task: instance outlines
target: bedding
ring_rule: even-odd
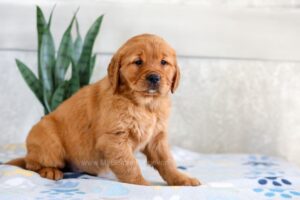
[[[256,200],[265,199],[270,200],[293,199],[300,199],[300,169],[297,167],[281,159],[262,155],[230,154],[218,154],[214,155],[200,154],[177,147],[173,147],[172,151],[179,169],[196,177],[203,183],[198,187],[189,187],[167,186],[163,181],[157,172],[146,164],[145,157],[139,153],[136,155],[145,178],[153,184],[152,186],[141,186],[117,182],[113,174],[107,174],[97,177],[77,172],[68,172],[64,173],[64,179],[59,181],[54,181],[41,178],[38,174],[33,172],[16,167],[0,164],[0,200],[25,200],[29,199],[40,200],[61,200],[68,199],[72,200],[117,199],[136,199],[169,200],[195,199],[208,200]],[[25,147],[21,144],[9,144],[0,147],[0,162],[3,163],[13,158],[19,157],[25,154]]]

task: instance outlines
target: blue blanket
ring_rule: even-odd
[[[144,177],[151,182],[154,186],[141,186],[121,183],[117,182],[113,174],[106,174],[100,177],[91,176],[86,174],[69,172],[64,174],[64,179],[59,181],[53,181],[41,178],[37,173],[11,166],[4,165],[0,165],[0,200],[25,200],[29,199],[40,200],[62,200],[67,199],[74,200],[119,199],[137,199],[166,200],[198,199],[205,200],[256,200],[265,199],[269,200],[292,199],[300,199],[300,169],[285,161],[280,159],[261,155],[210,155],[198,154],[175,146],[172,151],[180,170],[198,178],[203,184],[198,187],[189,187],[167,186],[156,171],[147,165],[144,157],[141,153],[136,155],[141,167]],[[12,158],[23,156],[25,153],[25,149],[23,145],[12,144],[0,147],[0,162],[4,162]]]

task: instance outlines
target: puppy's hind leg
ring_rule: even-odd
[[[63,174],[61,170],[64,166],[65,151],[62,144],[56,125],[51,119],[46,117],[40,121],[37,125],[33,127],[27,139],[27,150],[28,152],[25,158],[26,169],[34,171],[39,173],[42,177],[54,180],[58,180],[63,178]]]

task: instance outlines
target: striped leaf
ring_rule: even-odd
[[[72,57],[75,63],[77,64],[81,54],[82,50],[83,43],[82,40],[79,30],[79,27],[77,19],[75,19],[76,24],[77,36],[75,40],[72,54]]]
[[[53,80],[53,72],[55,64],[55,50],[53,38],[51,34],[49,29],[45,29],[42,38],[40,53],[41,70],[42,78],[43,92],[44,98],[43,96],[44,103],[48,110],[51,108],[49,104],[50,104],[51,97],[54,89]]]
[[[96,59],[96,54],[94,54],[91,58],[90,62],[90,66],[88,67],[90,67],[89,82],[90,82],[92,75],[95,65]]]
[[[72,59],[72,74],[71,78],[69,82],[69,86],[68,97],[69,97],[80,89],[80,81],[78,69],[76,66],[75,62]]]
[[[57,58],[55,66],[55,85],[57,86],[61,84],[64,80],[66,72],[70,63],[72,48],[70,48],[70,45],[72,45],[72,41],[71,32],[72,27],[75,17],[74,15],[70,24],[64,34],[61,40],[57,56]]]
[[[64,100],[65,93],[66,89],[66,83],[64,82],[62,82],[56,89],[52,97],[51,102],[51,111],[54,111]]]
[[[80,86],[83,86],[88,84],[89,83],[90,71],[91,70],[90,65],[90,60],[92,53],[92,51],[96,37],[98,33],[102,22],[103,16],[103,15],[97,18],[97,19],[90,28],[84,40],[83,46],[80,58],[78,62],[78,66],[80,75]]]
[[[45,115],[49,114],[51,111],[50,100],[46,97],[50,94],[48,93],[44,90],[43,91],[43,95],[44,109],[45,107],[44,111]]]
[[[38,42],[38,76],[40,80],[42,77],[41,73],[40,56],[40,47],[41,45],[43,32],[47,25],[46,26],[46,21],[42,11],[40,7],[38,6],[36,6],[36,24],[37,28]]]
[[[43,97],[42,86],[40,82],[31,70],[23,63],[20,60],[16,59],[16,63],[19,70],[23,78],[29,87],[41,103],[43,106]]]
[[[49,30],[51,25],[53,13],[55,9],[56,5],[54,5],[51,11],[50,16],[48,22],[47,27]]]

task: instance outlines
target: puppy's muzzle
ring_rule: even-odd
[[[146,76],[147,83],[148,81],[149,88],[148,92],[151,93],[155,93],[159,87],[160,82],[161,78],[162,77],[158,74],[154,73],[151,73]]]

